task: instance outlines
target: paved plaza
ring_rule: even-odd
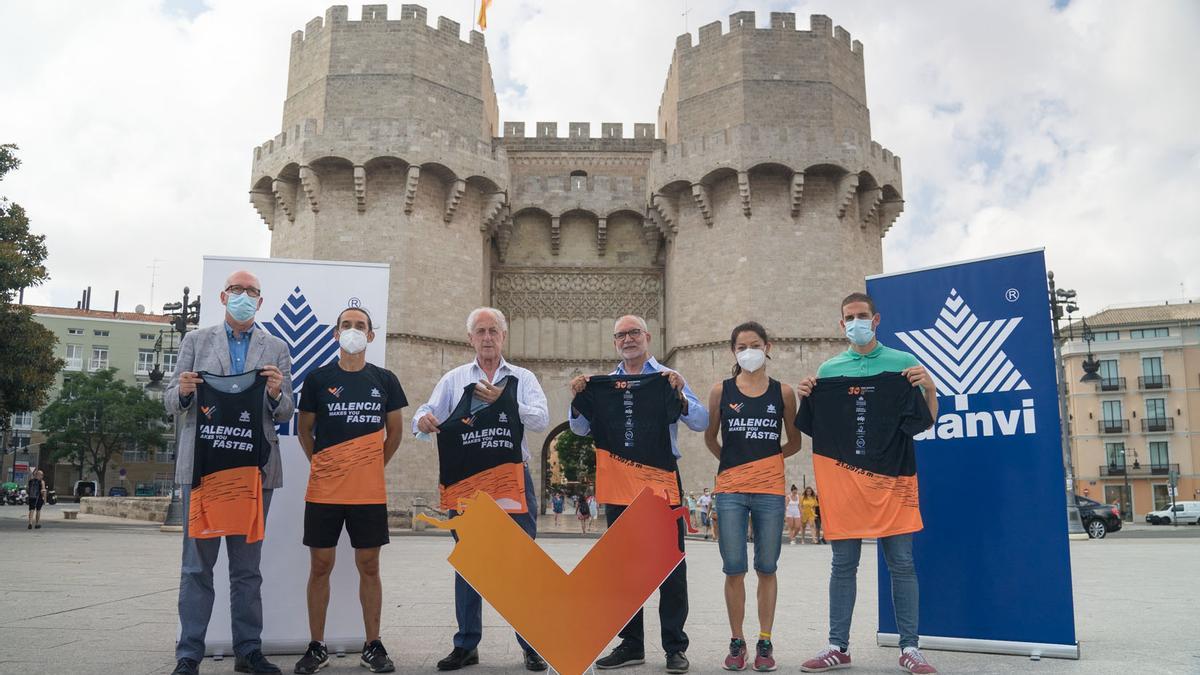
[[[160,532],[157,525],[86,515],[74,522],[64,520],[60,512],[75,505],[59,505],[45,509],[45,528],[27,532],[22,507],[0,507],[0,674],[61,673],[169,673],[173,665],[180,535]],[[1200,560],[1200,527],[1176,529],[1133,526],[1102,541],[1078,541],[1071,544],[1078,635],[1083,659],[1070,661],[929,651],[931,661],[945,673],[1200,673],[1200,593],[1197,589],[1194,561]],[[398,535],[382,554],[385,591],[383,640],[402,673],[434,673],[436,661],[449,651],[454,622],[451,569],[445,560],[453,544],[447,535]],[[828,546],[784,546],[780,563],[780,595],[774,638],[781,672],[798,672],[798,664],[825,644],[829,553]],[[688,541],[690,612],[688,627],[692,673],[718,673],[728,640],[718,551],[713,541]],[[852,634],[853,673],[897,673],[897,650],[874,646],[876,556],[864,554],[859,579],[859,597]],[[475,675],[522,672],[519,650],[502,618],[485,608],[481,664],[464,671]],[[565,569],[573,567],[595,540],[551,534],[540,543]],[[633,675],[665,672],[660,651],[653,649],[646,665],[621,671]],[[363,673],[355,658],[335,659],[325,673]],[[233,659],[203,661],[202,673],[233,673]],[[657,613],[647,612],[648,647],[658,641]],[[276,656],[274,660],[289,673],[295,656]],[[752,618],[745,623],[748,633],[758,629]],[[934,594],[938,588],[925,586],[921,593]]]

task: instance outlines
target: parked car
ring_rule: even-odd
[[[1122,523],[1119,509],[1114,505],[1104,504],[1075,494],[1076,505],[1078,506],[1083,526],[1090,538],[1102,539],[1110,532],[1120,531]]]
[[[115,486],[110,488],[108,495],[110,497],[125,497],[129,496],[128,489],[122,486]]]
[[[1171,524],[1177,520],[1181,524],[1195,524],[1200,525],[1200,501],[1181,501],[1164,509],[1148,513],[1145,520],[1152,525],[1165,524]]]

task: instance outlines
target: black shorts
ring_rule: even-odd
[[[303,545],[316,548],[331,548],[337,546],[344,523],[353,548],[375,548],[389,543],[387,504],[348,505],[305,502]]]
[[[44,499],[38,498],[40,499],[28,499],[28,505],[29,511],[40,511],[45,503]]]

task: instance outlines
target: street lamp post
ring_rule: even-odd
[[[189,302],[190,288],[184,286],[182,302],[175,302],[164,304],[163,311],[171,316],[171,324],[173,332],[179,333],[181,343],[190,327],[198,323],[200,303],[199,299]],[[183,520],[182,505],[179,496],[179,487],[175,478],[176,471],[172,470],[172,480],[171,499],[169,503],[167,513],[162,526],[164,530],[178,531],[182,529]],[[174,464],[177,468],[179,443],[178,426],[177,421],[174,425],[175,459]],[[156,371],[161,382],[162,374],[158,367],[156,355]]]
[[[1065,364],[1062,353],[1062,335],[1060,329],[1060,320],[1064,310],[1072,312],[1078,309],[1074,301],[1076,294],[1075,290],[1057,289],[1054,280],[1054,275],[1051,271],[1047,273],[1050,305],[1052,309],[1054,348],[1058,371],[1059,389],[1059,401],[1064,463],[1066,478],[1065,485],[1069,535],[1073,538],[1086,538],[1077,504],[1074,498],[1074,487],[1075,475],[1070,445],[1070,422],[1067,401],[1068,391]]]

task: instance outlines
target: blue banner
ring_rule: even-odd
[[[882,318],[877,337],[885,345],[914,353],[936,381],[939,408],[934,428],[916,437],[920,505],[925,529],[914,536],[914,557],[920,585],[919,633],[924,647],[1079,658],[1075,631],[1066,510],[1066,492],[1049,300],[1043,251],[1039,250],[922,270],[870,277],[866,285]],[[881,555],[879,565],[879,643],[895,644],[896,625],[891,597],[891,580]]]

